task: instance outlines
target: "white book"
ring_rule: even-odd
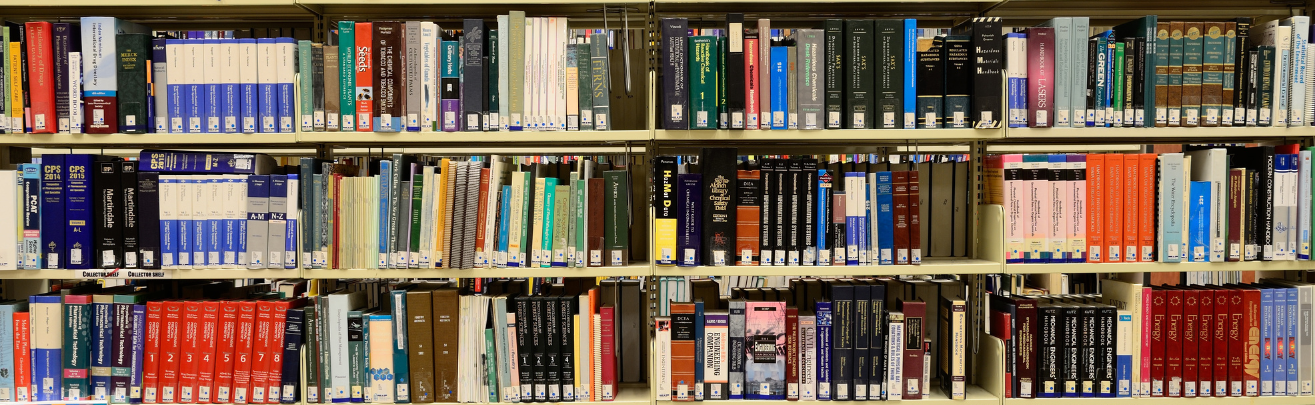
[[[435,166],[426,166],[422,169],[421,178],[423,182],[421,209],[421,227],[419,236],[420,240],[417,265],[421,268],[431,268],[431,260],[433,245],[433,236],[432,238],[434,215],[433,207],[435,200],[435,196],[431,191],[436,188],[435,170]]]
[[[172,113],[168,115],[169,133],[186,133],[188,128],[186,120],[185,105],[183,105],[184,91],[187,81],[188,71],[184,41],[179,40],[175,41],[168,41],[166,47],[166,74],[168,78],[167,85],[168,100],[173,100],[172,103],[178,104],[182,108],[170,108]],[[168,106],[173,104],[165,104]]]
[[[24,198],[22,194],[23,184],[20,171],[12,170],[0,170],[0,213],[11,213],[7,215],[0,215],[0,270],[17,270],[20,262],[19,249],[20,221],[19,200]]]
[[[222,238],[223,232],[223,225],[225,217],[224,210],[224,194],[227,186],[224,175],[208,175],[206,180],[204,198],[206,205],[207,226],[215,226],[218,232],[210,232],[209,227],[206,234],[216,238]],[[206,252],[208,267],[213,268],[220,268],[224,266],[221,260],[222,246],[222,239],[207,244],[208,248]],[[208,249],[212,245],[218,245],[217,249]]]
[[[579,383],[576,394],[578,401],[591,401],[592,391],[592,372],[590,364],[587,360],[592,352],[592,335],[593,331],[592,324],[593,320],[584,310],[578,318],[578,322],[576,330],[578,342],[578,350],[575,357],[576,363],[581,365],[576,373]],[[584,309],[589,307],[589,297],[586,292],[579,297],[579,304],[577,308]]]
[[[166,269],[176,268],[177,216],[177,197],[178,189],[174,175],[159,175],[159,216],[161,223],[161,268]]]
[[[192,268],[202,268],[209,267],[207,260],[204,238],[206,233],[209,212],[208,199],[210,195],[208,189],[210,176],[194,175],[187,178],[192,198],[192,232],[193,236],[191,249],[192,253]]]
[[[556,110],[558,126],[558,130],[562,131],[566,130],[567,124],[568,106],[567,102],[568,98],[567,91],[568,87],[566,74],[567,46],[569,35],[568,26],[569,22],[567,18],[563,17],[558,19],[559,23],[557,34],[557,53],[558,67],[557,72],[559,85],[557,95]]]
[[[434,22],[425,21],[420,23],[420,40],[421,46],[420,77],[423,90],[421,112],[422,119],[421,126],[421,132],[433,132],[435,123],[439,120],[439,104],[437,87],[439,74],[438,69],[438,41],[437,37],[438,27]]]
[[[1274,86],[1273,108],[1271,118],[1272,126],[1279,127],[1287,126],[1289,89],[1290,85],[1289,74],[1289,66],[1291,62],[1291,48],[1292,26],[1282,26],[1280,20],[1273,20],[1266,24],[1266,37],[1267,45],[1274,45],[1275,57],[1274,76],[1273,80]],[[1272,39],[1272,43],[1267,42]],[[1264,120],[1262,111],[1262,121]]]
[[[258,132],[258,107],[252,104],[257,99],[259,78],[258,69],[260,65],[258,58],[260,54],[258,44],[253,40],[240,40],[238,46],[238,69],[239,97],[242,101],[243,106],[239,114],[241,118],[240,128],[242,133],[253,133]]]
[[[817,396],[817,372],[816,343],[817,339],[816,315],[805,316],[801,314],[798,318],[799,336],[799,356],[798,360],[799,368],[799,395],[801,401],[815,401]],[[870,384],[870,392],[875,393],[879,392],[880,382]],[[871,378],[871,381],[879,381],[881,378]]]
[[[203,87],[207,73],[205,68],[204,47],[201,40],[188,40],[183,42],[184,67],[188,73],[184,75],[184,90],[186,94],[184,108],[187,113],[187,133],[201,133],[205,132],[204,114],[205,110],[205,100]]]
[[[168,49],[163,40],[152,43],[153,52],[163,52],[166,56],[161,60],[153,60],[151,77],[154,102],[155,123],[153,123],[156,133],[166,133],[170,132],[168,108],[169,108],[168,97]],[[60,127],[62,132],[67,126],[62,121]]]
[[[846,217],[849,218],[860,216],[860,209],[864,207],[865,199],[862,192],[845,192],[846,204]],[[852,190],[859,191],[864,190],[861,177],[844,175],[845,186],[846,190]],[[861,247],[856,244],[851,244],[846,246],[846,260],[852,260],[857,261],[860,265],[864,264],[860,254]],[[786,265],[785,260],[786,254],[784,250],[779,249],[775,251],[776,262],[775,265]],[[908,252],[905,250],[897,254],[897,257],[907,257]]]
[[[903,375],[904,325],[904,315],[900,312],[890,312],[888,316],[889,326],[887,333],[888,339],[887,346],[888,372],[886,380],[888,401],[901,401],[904,390]]]
[[[1306,90],[1310,67],[1305,63],[1307,59],[1310,22],[1310,16],[1294,16],[1282,20],[1281,25],[1290,27],[1289,54],[1286,76],[1288,80],[1288,116],[1287,121],[1290,126],[1307,126],[1305,119],[1307,111],[1306,101],[1307,97]]]
[[[1298,211],[1299,201],[1300,180],[1298,176],[1300,161],[1299,163],[1300,154],[1289,154],[1289,164],[1287,172],[1287,184],[1288,192],[1285,196],[1288,213],[1287,220],[1289,225],[1287,231],[1286,241],[1287,247],[1285,254],[1286,260],[1297,260],[1298,240],[1298,227],[1297,223],[1299,215]]]
[[[221,111],[221,119],[222,133],[235,133],[239,132],[240,105],[241,101],[239,97],[241,77],[240,68],[241,46],[237,40],[226,40],[220,43],[220,52],[219,81],[222,86],[220,96],[225,107]]]
[[[1227,219],[1227,197],[1228,159],[1226,150],[1221,148],[1212,149],[1190,151],[1185,154],[1192,157],[1193,163],[1190,173],[1192,181],[1207,181],[1211,183],[1211,210],[1208,233],[1211,239],[1210,244],[1209,262],[1223,262],[1227,237],[1226,223]]]
[[[242,189],[241,175],[224,175],[223,180],[223,218],[225,222],[224,234],[226,239],[230,238],[235,239],[232,243],[225,243],[221,260],[221,265],[228,268],[237,267],[240,263],[238,257],[245,256],[245,251],[238,251],[240,244],[238,238],[245,238],[245,232],[239,229],[239,224],[245,224],[246,216],[245,193]]]
[[[539,48],[537,29],[539,17],[526,17],[524,21],[525,44],[524,55],[524,67],[523,102],[525,126],[526,130],[537,130],[537,84],[538,70],[537,55]]]
[[[657,379],[655,392],[657,393],[656,399],[659,401],[669,401],[671,398],[671,378],[671,318],[666,316],[655,317],[656,337],[655,348],[657,352],[655,370]]]
[[[81,69],[69,69],[69,95],[70,127],[69,132],[75,134],[79,134],[83,132],[84,122],[84,112],[82,104],[82,91],[83,75]],[[82,52],[69,52],[69,62],[70,66],[80,66],[82,57]]]
[[[239,224],[244,224],[237,231],[234,237],[239,239],[241,242],[235,246],[239,247],[246,246],[247,242],[247,235],[244,229],[248,215],[247,203],[248,197],[249,178],[245,175],[233,175],[237,185],[236,191],[233,195],[231,203],[238,205],[235,213]],[[248,265],[250,258],[245,249],[239,249],[237,252],[237,265],[240,267]]]
[[[183,269],[191,269],[193,265],[191,250],[192,228],[193,212],[192,208],[194,187],[187,178],[191,176],[174,176],[176,184],[176,203],[175,207],[176,217],[176,248],[178,268]]]
[[[219,86],[222,82],[221,78],[224,74],[221,63],[221,46],[218,40],[205,40],[202,44],[202,53],[204,69],[207,73],[203,79],[203,83],[205,87],[202,94],[205,94],[207,99],[206,104],[209,108],[219,110],[222,103],[222,99],[210,99],[209,86]],[[220,133],[224,132],[221,122],[222,116],[217,114],[212,116],[208,112],[205,123],[204,133]],[[219,105],[210,105],[214,103],[219,103]]]
[[[298,251],[300,247],[299,239],[299,232],[300,222],[297,221],[300,216],[300,211],[298,208],[300,190],[299,186],[301,181],[297,174],[288,175],[285,218],[286,218],[284,246],[283,268],[288,269],[297,269],[297,263]]]
[[[276,45],[278,58],[276,67],[277,77],[277,82],[281,88],[286,84],[290,86],[295,83],[297,47],[296,41],[287,39],[279,41]],[[293,111],[295,107],[297,92],[293,89],[289,94],[282,91],[276,92],[280,95],[278,100],[279,110],[279,133],[291,133],[296,131],[292,114],[283,114],[282,110]]]
[[[1312,173],[1311,169],[1312,159],[1312,154],[1310,150],[1300,150],[1298,156],[1298,189],[1297,198],[1299,199],[1298,204],[1297,232],[1298,236],[1297,260],[1311,260],[1311,227]]]
[[[510,79],[508,71],[510,29],[510,15],[497,15],[498,45],[497,53],[498,57],[498,84],[499,104],[491,120],[499,125],[499,130],[504,131],[509,130],[509,117]],[[492,111],[494,106],[490,106]]]
[[[257,42],[255,63],[250,70],[260,90],[257,94],[265,93],[266,86],[272,88],[276,87],[279,80],[277,69],[278,47],[273,41],[265,42]],[[277,113],[277,103],[275,103],[273,115],[265,113],[267,109],[263,104],[256,113],[259,118],[256,132],[273,133],[278,132]],[[276,90],[268,90],[276,93]]]

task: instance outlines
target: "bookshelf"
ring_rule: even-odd
[[[121,269],[116,271],[104,269],[73,270],[53,269],[0,271],[0,280],[34,280],[57,279],[140,279],[144,280],[161,279],[183,279],[194,280],[217,279],[264,279],[297,278],[302,277],[302,271],[298,269],[257,269],[228,268],[224,269],[179,269],[137,270]]]
[[[708,266],[694,267],[654,266],[653,276],[703,276],[707,275],[724,276],[806,276],[815,277],[860,275],[887,276],[906,274],[992,274],[1001,272],[1000,263],[979,259],[949,258],[927,258],[919,265],[877,266],[728,266],[712,267]]]
[[[301,132],[297,134],[297,141],[302,143],[346,145],[448,145],[467,144],[485,146],[504,146],[508,144],[527,145],[598,144],[645,143],[651,139],[651,132],[647,130],[620,130],[616,131],[571,131],[537,132],[528,131],[516,132],[403,132],[391,133],[369,132]]]
[[[566,268],[562,267],[542,268],[457,269],[306,269],[301,272],[301,277],[311,279],[344,278],[457,278],[482,277],[493,278],[550,277],[575,277],[648,276],[652,274],[650,266],[644,263],[625,266],[606,267]]]
[[[163,133],[131,134],[115,133],[113,134],[35,134],[5,135],[0,138],[0,144],[10,146],[39,147],[43,148],[60,147],[90,148],[97,147],[135,146],[191,146],[202,145],[206,147],[223,146],[261,148],[295,147],[298,143],[298,133],[216,134],[177,134]]]

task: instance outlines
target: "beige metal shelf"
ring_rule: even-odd
[[[1077,273],[1114,273],[1137,272],[1177,272],[1200,271],[1280,271],[1315,270],[1315,261],[1259,261],[1237,262],[1194,262],[1172,263],[1148,262],[1126,263],[1065,263],[1043,264],[1020,264],[1008,263],[1004,265],[1004,271],[1009,274]]]
[[[966,400],[949,400],[937,383],[933,382],[930,396],[916,401],[922,404],[977,404],[981,405],[992,404],[999,404],[1000,399],[982,388],[975,385],[968,385],[965,390]],[[735,404],[748,402],[758,404],[795,404],[799,401],[776,400],[724,401],[701,401],[706,404]],[[890,404],[886,401],[850,401],[846,404],[863,405]],[[653,401],[657,405],[671,405],[681,403],[674,401]]]
[[[0,135],[0,145],[52,148],[61,146],[83,148],[98,146],[187,146],[202,145],[207,146],[226,145],[259,148],[297,146],[297,133],[264,133],[246,134],[242,133],[222,134],[181,134],[163,133],[131,134],[115,133],[113,134],[12,134]]]
[[[646,262],[627,266],[608,267],[564,268],[559,267],[547,268],[509,268],[487,269],[319,269],[302,270],[302,277],[310,279],[349,278],[467,278],[475,277],[488,278],[547,277],[610,277],[647,276],[651,275],[651,268]]]
[[[505,132],[401,132],[393,133],[371,132],[302,132],[298,134],[298,140],[303,143],[394,145],[414,145],[418,144],[433,145],[479,145],[492,146],[502,144],[535,144],[550,145],[573,144],[612,144],[630,142],[648,142],[651,133],[647,130],[619,130],[617,131],[566,131],[544,132],[527,131]]]
[[[655,276],[704,276],[709,275],[728,276],[881,276],[916,274],[989,274],[1002,272],[1000,263],[977,259],[949,258],[924,258],[922,265],[852,266],[725,266],[717,267],[707,266],[691,267],[657,266],[654,270]]]
[[[257,269],[223,268],[221,269],[187,269],[133,270],[126,269],[112,270],[99,269],[77,270],[52,269],[0,271],[0,279],[19,280],[74,279],[99,279],[103,278],[126,279],[268,279],[301,278],[301,269]]]
[[[1158,405],[1188,404],[1195,405],[1298,405],[1315,403],[1315,396],[1283,396],[1279,397],[1214,397],[1180,398],[1159,397],[1147,398],[1061,398],[1003,399],[1003,405],[1050,405],[1085,404],[1105,403],[1105,401],[1130,404],[1135,401],[1139,405],[1145,404]],[[1064,400],[1064,404],[1059,403]]]
[[[1128,139],[1145,140],[1149,142],[1177,140],[1185,140],[1198,141],[1206,139],[1224,139],[1249,140],[1295,138],[1315,136],[1315,127],[1163,127],[1159,128],[1009,128],[1005,130],[1005,139],[1039,139],[1072,142],[1105,143],[1107,138],[1110,142],[1127,143]]]
[[[1004,135],[1003,129],[880,129],[858,130],[738,130],[659,130],[654,131],[654,139],[659,142],[669,141],[682,142],[724,141],[763,142],[869,142],[902,143],[921,140],[942,142],[949,141],[976,141],[1002,139]]]

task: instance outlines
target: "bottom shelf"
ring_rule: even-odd
[[[1000,399],[978,386],[970,385],[966,387],[966,400],[950,400],[939,387],[939,383],[933,382],[930,396],[921,400],[915,400],[919,403],[943,403],[947,404],[954,403],[970,403],[982,405],[991,404],[1000,404]],[[755,400],[735,400],[733,401],[700,401],[705,404],[757,403],[771,403],[775,402],[786,403],[795,403],[799,401],[775,400],[769,400],[765,401]],[[891,401],[846,401],[843,403],[856,405],[889,403]],[[665,401],[654,401],[661,405],[674,405],[676,401]]]
[[[1315,404],[1315,396],[1269,396],[1265,397],[1208,397],[1186,398],[1157,397],[1145,398],[1035,398],[1031,399],[1011,398],[1003,400],[1005,405],[1060,405],[1063,400],[1065,405],[1074,402],[1093,404],[1109,401],[1116,403],[1129,403],[1136,401],[1138,405],[1147,404],[1159,404],[1164,405],[1179,404],[1204,405],[1292,405]]]
[[[605,404],[630,404],[634,405],[643,404],[651,404],[650,397],[650,388],[646,386],[637,386],[633,387],[627,386],[623,386],[618,388],[613,401],[609,402],[598,402]]]

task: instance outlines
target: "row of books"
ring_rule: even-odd
[[[6,185],[0,188],[0,211],[10,213],[0,227],[0,269],[133,269],[237,267],[257,269],[272,268],[296,268],[298,174],[220,174],[246,165],[246,172],[274,172],[273,160],[265,156],[196,153],[146,150],[139,161],[124,161],[119,158],[84,154],[46,154],[36,163],[19,165],[19,170],[0,171]],[[216,170],[209,175],[203,165]]]
[[[823,156],[821,161],[811,156],[740,158],[735,148],[705,148],[696,159],[676,156],[658,156],[653,164],[654,234],[656,261],[659,266],[783,266],[792,265],[819,266],[920,264],[924,246],[931,245],[931,252],[940,257],[964,256],[967,241],[954,228],[965,226],[967,195],[955,191],[967,182],[965,166],[955,160],[903,162],[896,158],[882,162],[862,156]]]
[[[1116,280],[1101,280],[1103,293],[1094,295],[1040,295],[990,296],[990,333],[1006,342],[1006,398],[1105,397],[1218,397],[1311,395],[1312,367],[1310,342],[1298,339],[1313,327],[1310,319],[1301,315],[1309,305],[1315,285],[1297,281],[1262,279],[1259,283],[1243,284],[1152,287]]]
[[[769,19],[758,19],[756,25],[746,25],[743,14],[731,13],[724,28],[691,30],[687,18],[662,18],[662,49],[661,126],[666,129],[774,129],[957,128],[998,128],[1001,124],[1003,30],[1000,18],[973,18],[955,29],[949,36],[918,30],[916,19],[827,19],[820,29],[773,29]]]
[[[987,202],[1004,205],[1006,260],[1011,263],[1144,262],[1207,262],[1310,259],[1311,199],[1310,150],[1294,145],[1215,148],[1189,148],[1188,153],[1003,155],[988,157]]]
[[[658,400],[690,401],[738,399],[761,400],[913,400],[931,398],[933,380],[938,380],[941,393],[950,399],[965,399],[965,372],[967,368],[967,311],[964,284],[956,280],[840,279],[792,279],[789,288],[734,289],[729,299],[714,295],[687,301],[663,301],[670,315],[655,317],[657,361],[656,391]],[[703,291],[718,291],[716,285]]]
[[[623,162],[570,157],[550,161],[524,160],[496,155],[461,159],[395,154],[389,159],[374,159],[359,165],[303,158],[300,163],[301,176],[312,179],[300,192],[310,200],[302,208],[303,223],[309,224],[301,249],[310,268],[414,268],[575,267],[622,266],[630,263],[630,179]]]
[[[1153,15],[1092,35],[1087,17],[1061,17],[1005,35],[1010,127],[1089,127],[1308,126],[1315,114],[1309,99],[1312,85],[1309,16],[1296,16],[1268,21],[1256,36],[1250,16],[1217,22],[1160,22]]]

